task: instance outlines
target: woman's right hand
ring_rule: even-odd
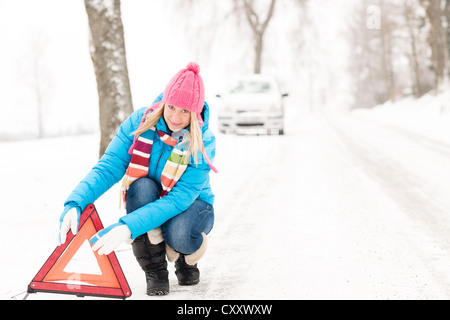
[[[79,221],[81,214],[81,210],[79,206],[74,203],[68,203],[65,207],[63,212],[60,217],[60,224],[58,242],[59,240],[59,245],[66,243],[66,237],[69,230],[71,230],[74,235],[78,232],[78,227]]]

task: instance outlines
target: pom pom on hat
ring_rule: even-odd
[[[199,74],[200,70],[200,66],[198,64],[194,62],[190,62],[186,67],[186,69],[191,71],[195,73],[195,74]]]

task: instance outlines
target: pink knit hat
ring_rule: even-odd
[[[200,126],[203,126],[203,120],[201,114],[204,106],[205,98],[205,88],[201,76],[199,75],[200,67],[196,62],[190,62],[187,66],[176,74],[169,82],[164,91],[161,103],[165,103],[196,113]]]

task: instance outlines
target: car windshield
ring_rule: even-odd
[[[234,86],[230,92],[230,93],[234,94],[241,93],[263,93],[270,92],[271,90],[271,83],[266,81],[240,81],[235,87]]]

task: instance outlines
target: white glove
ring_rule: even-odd
[[[81,213],[81,209],[77,206],[75,207],[66,207],[63,213],[60,218],[59,240],[59,245],[64,244],[66,241],[66,236],[69,230],[71,230],[74,235],[77,234],[78,230],[78,225]]]
[[[131,232],[127,225],[122,223],[117,223],[112,225],[107,228],[101,230],[95,235],[90,239],[90,244],[93,245],[92,248],[93,251],[98,251],[98,255],[107,255],[119,247],[122,242],[126,242],[131,244]]]

